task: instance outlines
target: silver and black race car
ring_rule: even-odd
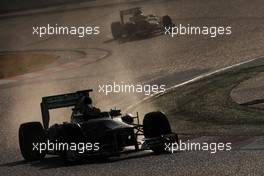
[[[149,15],[143,15],[142,10],[140,7],[137,7],[129,9],[120,11],[120,21],[114,22],[111,25],[111,31],[114,38],[114,39],[127,38],[136,36],[140,37],[144,37],[152,34],[159,33],[165,30],[165,27],[169,27],[173,26],[172,19],[167,15],[160,17],[151,14]]]
[[[151,150],[157,153],[161,153],[165,152],[165,143],[170,142],[178,142],[178,135],[172,132],[168,119],[162,112],[151,112],[146,114],[143,120],[143,124],[139,124],[139,119],[138,115],[134,117],[128,114],[122,115],[120,110],[113,109],[108,112],[103,112],[92,105],[92,101],[89,94],[92,90],[91,89],[72,93],[43,97],[41,102],[42,124],[39,122],[29,122],[20,125],[19,132],[19,141],[21,153],[25,160],[30,161],[43,159],[46,154],[59,155],[66,161],[75,161],[81,158],[86,158],[90,156],[99,157],[104,157],[117,156],[128,151]],[[49,110],[59,108],[64,108],[67,107],[73,107],[70,122],[64,122],[61,124],[55,124],[49,126],[50,117]],[[80,152],[79,144],[89,144],[89,150],[83,150]],[[143,135],[143,140],[138,140],[139,135]],[[86,145],[82,145],[82,148],[88,146]],[[57,149],[60,144],[61,148]],[[48,148],[49,147],[52,143],[52,147]]]

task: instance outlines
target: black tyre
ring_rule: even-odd
[[[19,140],[20,150],[22,155],[26,161],[29,161],[40,160],[44,158],[46,154],[47,153],[42,151],[40,154],[40,151],[36,149],[33,150],[33,143],[37,144],[38,143],[42,143],[46,142],[46,137],[45,132],[40,122],[31,122],[29,123],[25,123],[20,125],[19,132]]]
[[[158,112],[151,112],[146,114],[143,120],[143,126],[144,134],[145,138],[153,138],[160,137],[163,135],[172,133],[170,125],[166,115],[161,112],[157,111]],[[165,142],[162,140],[158,142],[159,144],[154,146],[150,146],[150,149],[154,151],[154,153],[158,154],[166,152],[165,151]],[[156,140],[155,142],[157,142]]]
[[[166,15],[162,17],[162,23],[163,27],[172,27],[173,25],[171,17],[167,15]]]
[[[115,38],[113,39],[118,39],[122,37],[123,33],[123,28],[121,23],[119,22],[114,22],[111,24],[111,28],[112,36]]]

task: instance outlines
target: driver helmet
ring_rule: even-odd
[[[92,103],[92,99],[91,98],[86,96],[84,99],[84,103],[87,105],[91,105]]]
[[[140,10],[142,9],[136,9],[134,13],[135,16],[138,16],[143,14],[144,13]]]

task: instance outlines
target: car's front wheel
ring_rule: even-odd
[[[149,139],[149,147],[153,152],[158,154],[160,153],[164,153],[165,151],[165,141],[162,137],[163,135],[172,134],[171,127],[167,118],[165,114],[161,112],[157,111],[158,112],[153,112],[147,113],[144,117],[143,121],[143,125],[144,135],[147,141]],[[172,142],[177,142],[178,138],[176,134],[175,135],[175,141],[169,141]]]
[[[173,25],[171,17],[167,15],[166,15],[162,17],[162,23],[163,27],[172,27]]]

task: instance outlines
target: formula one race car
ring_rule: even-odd
[[[111,110],[108,112],[101,112],[101,110],[92,106],[92,101],[88,93],[92,91],[91,89],[66,94],[44,97],[42,99],[41,106],[43,126],[40,122],[32,122],[21,124],[19,130],[19,141],[21,153],[25,160],[30,161],[39,160],[45,157],[46,154],[60,155],[66,162],[73,162],[85,157],[104,157],[117,156],[128,151],[151,150],[157,153],[161,153],[166,152],[165,147],[165,143],[178,142],[178,134],[172,133],[170,125],[165,115],[160,112],[151,112],[146,114],[143,120],[143,125],[139,124],[139,116],[134,117],[128,114],[122,116],[120,110]],[[49,109],[64,108],[67,107],[73,107],[71,117],[71,121],[60,124],[56,124],[49,126],[50,117],[49,113]],[[144,136],[142,144],[138,139],[139,134]],[[138,121],[135,123],[135,119]]]
[[[161,18],[154,15],[143,15],[142,11],[140,7],[135,7],[137,8],[133,8],[125,10],[120,11],[120,16],[121,20],[117,22],[113,22],[111,25],[111,29],[114,39],[118,39],[124,37],[131,37],[136,36],[143,37],[152,34],[164,31],[164,28],[173,26],[172,20],[168,15],[161,17]]]

